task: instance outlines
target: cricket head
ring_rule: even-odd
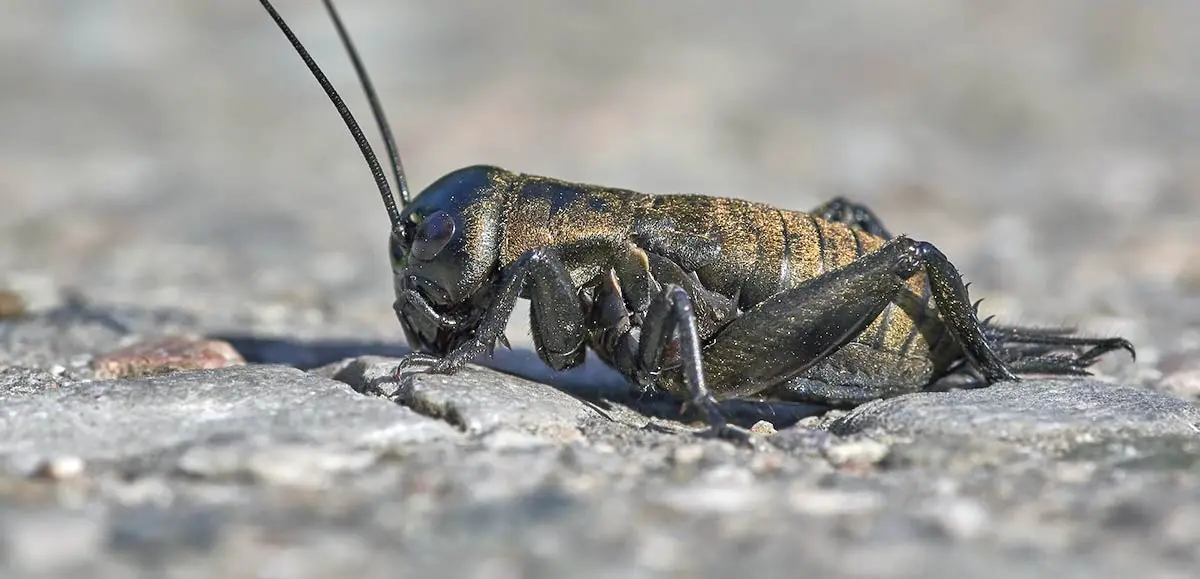
[[[475,332],[493,290],[497,258],[498,234],[506,171],[493,167],[470,167],[450,173],[412,199],[397,148],[378,96],[354,45],[331,0],[322,0],[353,64],[386,147],[398,196],[394,196],[383,168],[358,123],[330,81],[268,0],[259,1],[287,38],[337,110],[354,139],[373,176],[391,226],[388,240],[395,294],[394,310],[411,348],[443,356]]]
[[[402,209],[399,227],[393,228],[389,243],[396,299],[395,310],[411,346],[439,355],[445,355],[463,340],[472,336],[479,325],[496,288],[501,230],[501,215],[508,173],[496,167],[476,166],[456,170],[437,180],[414,198]]]

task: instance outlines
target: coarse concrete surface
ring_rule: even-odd
[[[655,193],[692,192],[754,199],[802,211],[840,194],[868,204],[893,231],[934,243],[960,268],[984,314],[1015,323],[1076,325],[1089,333],[1125,336],[1137,346],[1137,360],[1113,353],[1088,378],[1025,381],[982,389],[925,392],[831,412],[805,405],[730,403],[731,416],[760,433],[754,448],[700,438],[672,400],[636,397],[598,360],[563,375],[548,371],[531,351],[527,306],[519,306],[507,334],[513,346],[453,377],[421,377],[394,402],[369,394],[407,349],[392,312],[386,217],[358,149],[303,65],[255,1],[0,0],[0,337],[0,575],[7,577],[565,577],[1195,577],[1200,571],[1200,156],[1200,4],[1183,0],[753,2],[339,1],[387,109],[414,191],[454,168],[478,163]],[[373,126],[351,69],[319,1],[279,0],[278,6],[368,128]],[[107,380],[93,364],[129,354],[144,373]]]

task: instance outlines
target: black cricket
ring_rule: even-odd
[[[492,166],[467,166],[443,177],[412,198],[394,141],[372,84],[331,0],[323,0],[358,74],[389,153],[399,204],[364,134],[334,88],[268,0],[261,1],[338,110],[369,165],[391,221],[390,245],[396,300],[393,307],[413,352],[403,359],[395,377],[403,382],[420,373],[451,373],[505,341],[503,332],[518,298],[530,299],[532,335],[539,358],[559,371],[583,364],[587,347],[643,391],[664,390],[683,398],[700,410],[714,435],[744,436],[720,413],[719,398],[772,398],[846,407],[924,389],[949,374],[967,371],[987,384],[1018,380],[1017,374],[1084,375],[1101,356],[1119,349],[1135,352],[1126,339],[1081,337],[1073,329],[1003,326],[979,320],[957,269],[932,243],[892,235],[869,209],[838,197],[806,213],[741,200],[697,195],[655,195],[511,172]]]

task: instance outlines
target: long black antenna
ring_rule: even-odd
[[[388,152],[401,208],[410,202],[410,194],[406,178],[395,141],[382,106],[365,67],[362,62],[354,44],[331,0],[323,0],[325,6],[328,11],[356,71],[367,99],[369,103]]]
[[[401,226],[400,214],[383,169],[369,143],[355,119],[329,80],[268,0],[260,0],[261,3],[304,61],[341,116],[359,148],[373,175],[389,216],[393,230]]]

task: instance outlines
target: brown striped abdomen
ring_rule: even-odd
[[[726,295],[738,295],[740,309],[747,310],[779,291],[797,286],[810,279],[843,266],[880,247],[887,241],[840,223],[827,221],[803,212],[783,210],[768,205],[735,199],[681,195],[655,197],[644,218],[671,219],[677,230],[707,237],[721,244],[722,250],[719,260],[696,272],[705,287]],[[948,338],[937,314],[931,309],[928,284],[923,273],[909,279],[907,291],[885,309],[855,341],[874,348],[907,357],[927,357],[931,350],[940,351]]]

